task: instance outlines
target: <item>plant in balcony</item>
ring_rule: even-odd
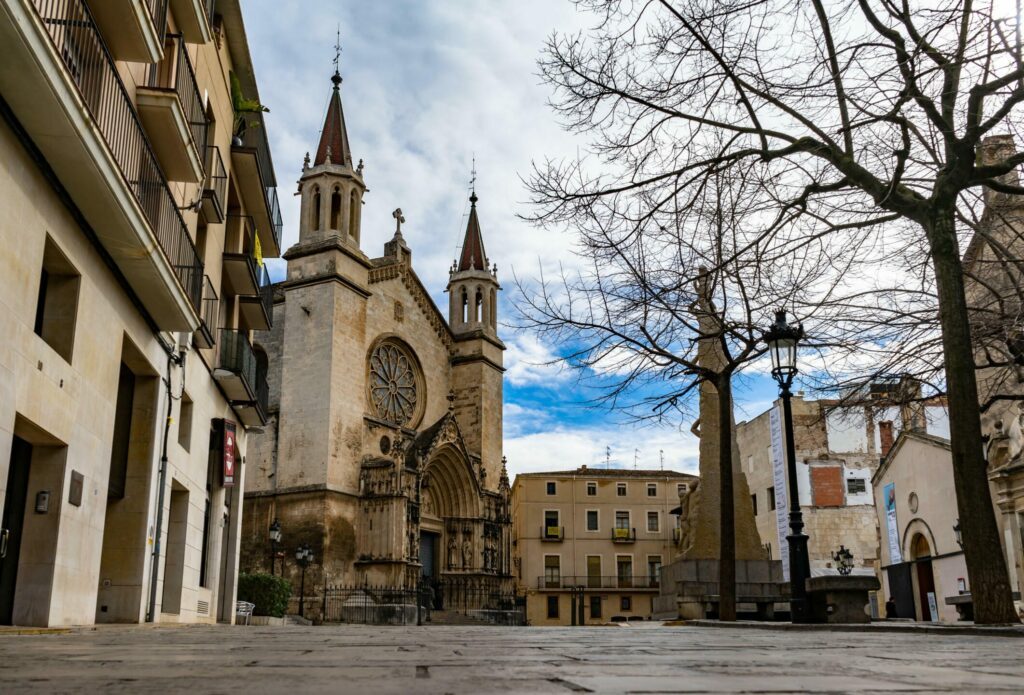
[[[231,95],[234,115],[233,134],[233,146],[239,146],[243,145],[243,137],[247,129],[258,127],[258,123],[245,118],[245,114],[269,112],[269,109],[254,99],[248,99],[244,97],[240,81],[234,72],[230,72],[230,79]]]

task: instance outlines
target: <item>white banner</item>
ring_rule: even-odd
[[[787,539],[788,531],[788,511],[786,478],[785,448],[783,439],[781,405],[781,401],[777,407],[770,410],[771,453],[778,539],[779,558],[782,562],[783,574],[785,581],[789,582],[789,548]]]
[[[894,483],[889,483],[883,489],[884,502],[886,513],[886,518],[887,534],[890,558],[889,559],[890,564],[900,564],[903,560],[901,551],[898,522],[897,524],[895,490]]]

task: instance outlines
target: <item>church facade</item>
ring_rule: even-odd
[[[256,336],[257,357],[268,365],[269,421],[247,459],[242,568],[283,573],[299,585],[294,549],[308,544],[315,558],[306,571],[306,586],[343,585],[413,586],[423,578],[441,584],[452,579],[488,592],[511,589],[510,488],[502,453],[503,344],[497,334],[497,278],[485,252],[474,192],[461,257],[450,267],[448,317],[437,308],[414,270],[412,252],[402,236],[402,210],[395,210],[396,230],[378,258],[368,255],[361,242],[361,210],[366,192],[362,160],[354,164],[346,129],[340,93],[341,77],[336,71],[325,123],[315,157],[306,156],[299,184],[301,211],[299,242],[286,251],[287,278],[276,286],[273,329]],[[276,521],[281,527],[281,542],[272,547],[268,529]]]

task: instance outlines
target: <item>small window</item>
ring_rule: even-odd
[[[630,515],[629,511],[615,511],[615,528],[620,529],[630,529]]]
[[[768,506],[769,510],[776,510],[775,490],[772,486],[771,488],[767,488],[766,493],[768,502]]]
[[[627,495],[627,487],[626,483],[618,483],[616,488],[617,492],[617,496],[623,497]]]
[[[656,483],[649,483],[647,486],[647,497],[657,497],[658,492]]]
[[[558,510],[546,510],[544,514],[544,537],[550,539],[557,539],[561,538],[560,516]]]
[[[556,494],[556,482],[548,481],[546,484],[546,494],[552,496]]]
[[[648,575],[650,584],[648,585],[651,587],[658,587],[660,579],[660,572],[662,564],[662,559],[660,555],[652,555],[648,557]]]
[[[754,516],[756,517],[758,513],[757,497],[756,494],[751,494],[751,499],[753,511]]]
[[[682,496],[688,492],[688,484],[684,483],[677,484],[677,491],[678,495]]]
[[[72,358],[80,280],[80,275],[48,236],[45,245],[37,302],[34,332],[65,360],[70,363]]]
[[[597,496],[597,482],[586,482],[586,492],[587,496]]]
[[[620,610],[625,612],[632,611],[632,596],[621,596],[620,599]]]
[[[847,490],[848,494],[864,494],[866,491],[866,481],[862,478],[847,478]]]
[[[597,595],[590,596],[590,613],[592,619],[602,619],[602,603],[601,596]]]
[[[599,515],[597,510],[586,510],[586,527],[587,531],[599,531]]]
[[[547,618],[552,619],[557,619],[559,616],[559,596],[556,595],[547,597]]]
[[[193,403],[187,394],[183,393],[180,402],[180,409],[178,423],[178,440],[179,444],[186,452],[190,451],[192,427]]]
[[[657,511],[647,511],[647,528],[648,532],[657,533],[660,527],[659,520],[659,515]]]

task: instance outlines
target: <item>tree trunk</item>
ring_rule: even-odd
[[[984,456],[974,358],[962,267],[955,230],[954,209],[950,204],[936,211],[925,226],[936,279],[943,344],[954,478],[963,546],[970,584],[976,624],[1019,622],[1014,609],[1006,564],[1002,550],[988,483],[987,466]]]
[[[733,470],[733,446],[731,373],[718,375],[715,385],[718,394],[719,424],[720,531],[719,598],[719,621],[736,621],[736,559]]]

